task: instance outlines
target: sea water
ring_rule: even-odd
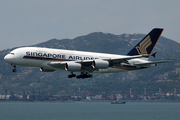
[[[61,102],[0,102],[0,120],[180,120],[180,103],[150,102],[128,102],[125,104],[112,104],[109,102],[69,102],[65,103]]]

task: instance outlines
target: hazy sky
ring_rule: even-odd
[[[119,35],[125,33],[141,33],[146,34],[152,29],[156,27],[164,28],[163,36],[170,39],[174,40],[180,43],[179,35],[180,33],[180,0],[0,0],[0,50],[20,46],[25,46],[32,45],[43,42],[55,38],[60,39],[69,38],[71,39],[82,35],[86,35],[93,32],[105,32],[114,34]]]

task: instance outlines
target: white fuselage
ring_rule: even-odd
[[[51,62],[67,62],[84,61],[101,59],[103,60],[104,59],[121,58],[125,57],[125,55],[108,54],[91,52],[86,52],[70,50],[56,49],[47,48],[33,47],[21,47],[23,48],[18,48],[12,51],[4,57],[5,61],[12,64],[13,65],[18,65],[35,67],[44,68],[54,70],[65,70],[64,68],[60,68],[54,67],[47,65]],[[123,63],[114,65],[105,69],[100,69],[96,71],[92,71],[94,72],[103,73],[108,73],[121,72],[126,71],[140,69],[145,68],[147,67],[137,67],[132,64],[136,63],[140,63],[147,62],[147,59],[145,58],[136,59],[138,58],[129,60],[128,61],[129,64]],[[150,66],[148,67],[153,67],[151,66]]]

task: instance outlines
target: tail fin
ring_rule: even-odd
[[[135,55],[150,54],[151,54],[154,48],[162,33],[164,29],[159,28],[155,28],[150,32],[136,45],[127,55],[131,56]]]

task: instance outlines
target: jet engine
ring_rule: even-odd
[[[94,68],[105,69],[109,67],[109,62],[108,61],[100,60],[95,60],[93,62],[93,66],[96,67]]]
[[[80,71],[82,67],[81,64],[72,62],[67,62],[65,68],[65,70],[70,71]]]
[[[45,72],[54,72],[55,70],[44,68],[40,68],[40,71]]]

